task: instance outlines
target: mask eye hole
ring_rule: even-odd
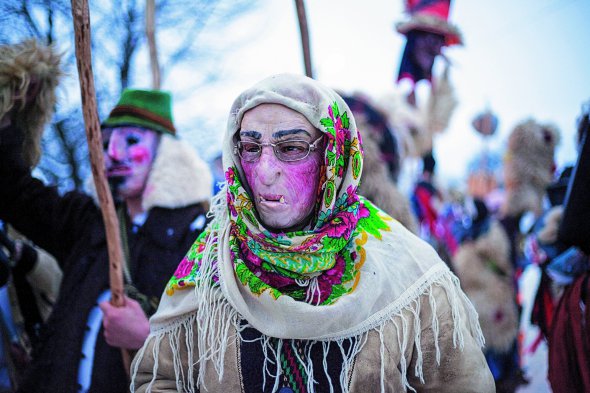
[[[128,135],[126,138],[126,140],[127,144],[131,146],[131,145],[135,145],[135,144],[139,143],[140,139],[139,136],[135,135]]]

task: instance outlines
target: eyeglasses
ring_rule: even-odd
[[[260,143],[249,141],[238,141],[234,147],[234,153],[240,156],[245,162],[255,162],[261,157],[263,146],[271,146],[276,157],[280,160],[286,162],[298,161],[307,157],[311,151],[315,151],[318,147],[318,143],[322,140],[323,136],[321,136],[312,143],[302,140],[287,140],[274,143]]]

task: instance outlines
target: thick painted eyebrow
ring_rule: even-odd
[[[290,129],[288,130],[281,130],[274,133],[273,133],[272,137],[276,139],[278,139],[288,135],[293,135],[297,134],[304,133],[311,137],[311,134],[307,131],[303,129]]]
[[[240,136],[244,137],[245,136],[250,137],[257,140],[261,139],[262,135],[260,132],[256,131],[240,131]]]

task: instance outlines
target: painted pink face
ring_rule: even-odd
[[[127,126],[122,127],[104,129],[102,134],[103,140],[106,175],[114,190],[116,197],[123,199],[137,198],[142,196],[152,164],[154,160],[160,136],[154,131],[139,127]]]
[[[241,163],[246,179],[252,193],[252,198],[262,223],[269,229],[287,231],[300,229],[308,224],[314,209],[324,151],[323,143],[320,139],[318,150],[311,151],[307,157],[298,161],[285,162],[278,159],[270,145],[264,146],[260,156],[257,160],[249,162],[242,158]],[[241,142],[273,143],[288,141],[302,140],[311,144],[323,135],[303,115],[284,106],[276,104],[261,104],[246,112],[243,117],[240,130],[240,138]]]

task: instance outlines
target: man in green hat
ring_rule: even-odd
[[[207,222],[205,216],[211,194],[212,177],[207,165],[199,158],[191,147],[177,137],[171,114],[171,97],[165,91],[126,89],[102,126],[106,173],[118,209],[125,260],[124,272],[127,295],[124,307],[116,308],[110,305],[108,259],[104,227],[95,197],[75,192],[59,195],[54,188],[47,187],[31,176],[29,167],[23,163],[22,134],[17,123],[2,118],[0,133],[0,219],[10,223],[57,258],[64,275],[59,297],[45,329],[41,334],[39,348],[20,385],[20,392],[126,392],[128,388],[127,371],[123,366],[120,348],[135,350],[141,346],[149,331],[148,318],[155,310],[159,297],[177,265]],[[93,183],[89,181],[89,194],[95,195]]]

